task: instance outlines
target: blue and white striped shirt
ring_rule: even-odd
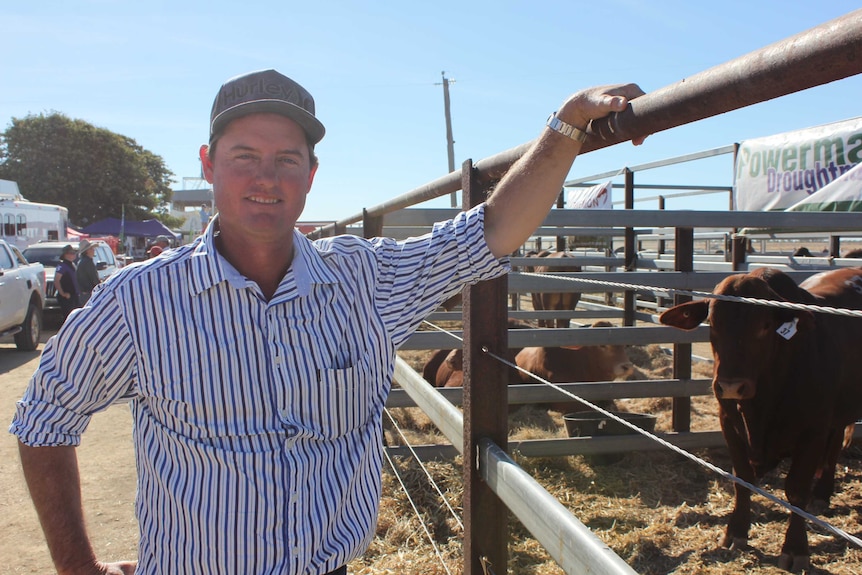
[[[136,507],[140,531],[138,573],[318,574],[337,568],[363,553],[373,536],[380,493],[382,410],[391,384],[396,350],[427,315],[465,284],[504,275],[509,265],[491,255],[483,236],[483,206],[436,225],[431,234],[401,242],[345,236],[311,242],[296,232],[293,263],[270,301],[213,249],[213,225],[194,243],[120,272],[99,288],[88,306],[73,313],[58,335],[46,345],[38,369],[18,407],[11,429],[25,444],[36,446],[77,445],[92,415],[122,398],[131,399],[138,480]]]

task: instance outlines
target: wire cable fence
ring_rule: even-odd
[[[784,301],[726,295],[675,288],[669,288],[592,279],[533,273],[522,272],[522,275],[560,280],[579,283],[587,283],[599,286],[619,288],[630,290],[639,290],[662,291],[672,295],[682,295],[733,302],[804,311],[809,311],[851,317],[862,318],[862,310],[848,309]]]
[[[862,549],[862,540],[790,503],[720,468],[581,397],[520,367],[483,346],[480,350],[501,363],[526,375],[537,382],[550,387],[589,408],[594,410],[611,419],[707,469],[724,479],[744,487],[772,502],[805,519],[810,523]],[[639,290],[663,291],[667,293],[771,307],[807,311],[862,318],[862,310],[857,310],[773,300],[725,295],[681,289],[579,278],[530,273],[524,275],[562,279],[573,282],[588,283],[604,287]],[[426,320],[424,323],[432,328],[447,334],[462,343],[463,338]]]

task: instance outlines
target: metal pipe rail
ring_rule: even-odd
[[[587,573],[601,575],[632,575],[637,573],[617,555],[588,528],[575,518],[565,507],[513,461],[504,451],[488,439],[480,440],[478,461],[480,474],[491,488],[513,513],[536,538],[566,573]]]
[[[567,573],[592,573],[610,575],[633,575],[637,573],[578,520],[566,508],[516,464],[499,447],[484,439],[480,447],[480,474],[489,486],[530,531]],[[463,448],[463,417],[460,411],[447,401],[426,382],[402,359],[397,358],[395,369],[395,378],[459,451]],[[505,568],[499,565],[502,574]]]

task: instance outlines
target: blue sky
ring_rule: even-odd
[[[859,0],[835,0],[826,3],[763,1],[692,2],[679,0],[523,1],[356,2],[316,0],[267,2],[180,1],[56,0],[6,3],[0,8],[4,56],[0,61],[0,129],[5,130],[13,117],[57,111],[130,137],[162,158],[178,180],[200,176],[197,148],[207,139],[209,114],[215,92],[225,79],[245,71],[273,67],[297,80],[313,94],[327,134],[316,150],[322,162],[302,220],[330,220],[350,216],[442,176],[448,169],[441,71],[456,82],[450,88],[456,166],[468,158],[479,160],[537,137],[549,113],[570,93],[590,85],[634,81],[647,93],[857,9]],[[850,118],[862,115],[862,75],[652,136],[639,149],[626,144],[581,156],[569,175],[574,178],[723,146],[744,140]],[[731,156],[722,157],[645,173],[639,182],[704,185],[731,185]],[[669,209],[725,209],[727,198],[703,197],[667,201]],[[448,196],[427,205],[449,206]]]

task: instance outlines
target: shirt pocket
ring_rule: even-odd
[[[319,439],[336,439],[362,428],[372,419],[378,388],[377,381],[380,377],[374,374],[370,356],[365,356],[351,367],[335,369],[331,368],[319,369],[317,387],[309,398],[309,402],[302,408],[300,416],[300,425],[309,437]]]

